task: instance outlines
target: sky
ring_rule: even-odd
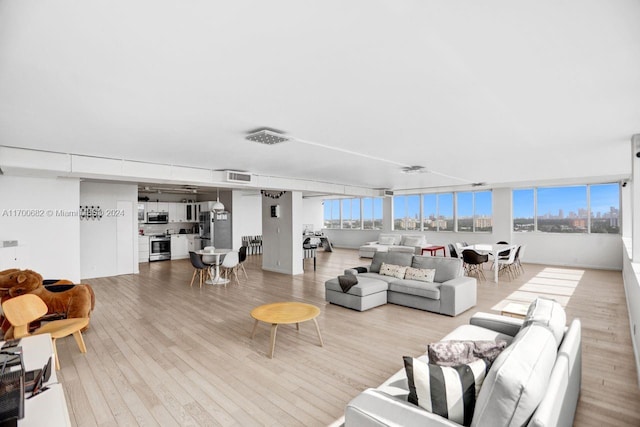
[[[572,187],[542,187],[538,188],[538,215],[543,215],[549,213],[553,215],[558,215],[560,208],[566,217],[570,212],[578,213],[578,209],[587,209],[587,186],[574,186]],[[620,200],[618,183],[613,184],[591,185],[591,210],[593,214],[609,212],[611,206],[619,209]],[[533,189],[513,190],[514,218],[528,218],[533,217],[534,204],[533,197]]]

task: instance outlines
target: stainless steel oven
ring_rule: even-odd
[[[171,260],[171,236],[151,236],[149,242],[149,261]]]

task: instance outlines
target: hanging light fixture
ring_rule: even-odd
[[[217,199],[214,203],[212,207],[212,210],[217,211],[224,211],[225,207],[219,200],[219,188],[217,188]]]

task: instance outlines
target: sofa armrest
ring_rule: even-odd
[[[460,425],[437,415],[431,413],[417,406],[375,389],[367,389],[348,403],[345,412],[345,427],[361,427],[373,426],[377,427],[388,426],[411,426],[444,427],[460,427]]]
[[[365,245],[373,245],[378,244],[378,241],[368,241],[370,242],[365,242]]]
[[[479,312],[473,315],[470,319],[469,324],[482,327],[501,333],[511,336],[515,336],[519,331],[523,323],[523,319],[513,318],[515,317],[503,316],[489,313]]]
[[[358,275],[358,268],[364,268],[367,270],[364,272],[369,272],[369,270],[370,266],[358,266],[360,267],[349,268],[344,270],[344,274],[347,275]]]
[[[477,295],[477,282],[474,277],[460,276],[442,283],[440,289],[440,313],[451,316],[455,316],[463,312],[476,305]]]

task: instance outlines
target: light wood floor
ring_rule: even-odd
[[[402,356],[423,354],[427,343],[438,340],[457,325],[465,324],[475,311],[488,311],[537,277],[545,277],[545,265],[525,265],[526,274],[513,281],[479,283],[478,306],[454,318],[390,304],[361,313],[325,303],[323,282],[349,267],[367,263],[357,257],[357,251],[339,249],[332,253],[318,252],[318,269],[314,273],[311,260],[307,260],[304,275],[290,276],[261,271],[261,256],[250,256],[246,264],[249,278],[239,285],[188,287],[193,270],[188,260],[140,264],[141,274],[88,280],[95,290],[97,303],[85,341],[89,352],[80,355],[72,338],[58,341],[61,366],[60,377],[65,389],[72,423],[78,426],[133,426],[137,425],[210,426],[221,425],[320,426],[329,424],[343,415],[345,404],[365,388],[374,387],[402,367]],[[578,279],[565,308],[569,318],[581,317],[583,328],[583,386],[575,423],[579,426],[640,426],[640,395],[633,358],[621,273],[596,270],[575,270]],[[248,312],[259,304],[285,300],[301,301],[317,305],[323,311],[318,318],[325,345],[320,348],[312,321],[301,324],[299,333],[292,324],[279,327],[274,360],[268,358],[269,326],[261,324],[254,340],[249,339],[253,324]]]

